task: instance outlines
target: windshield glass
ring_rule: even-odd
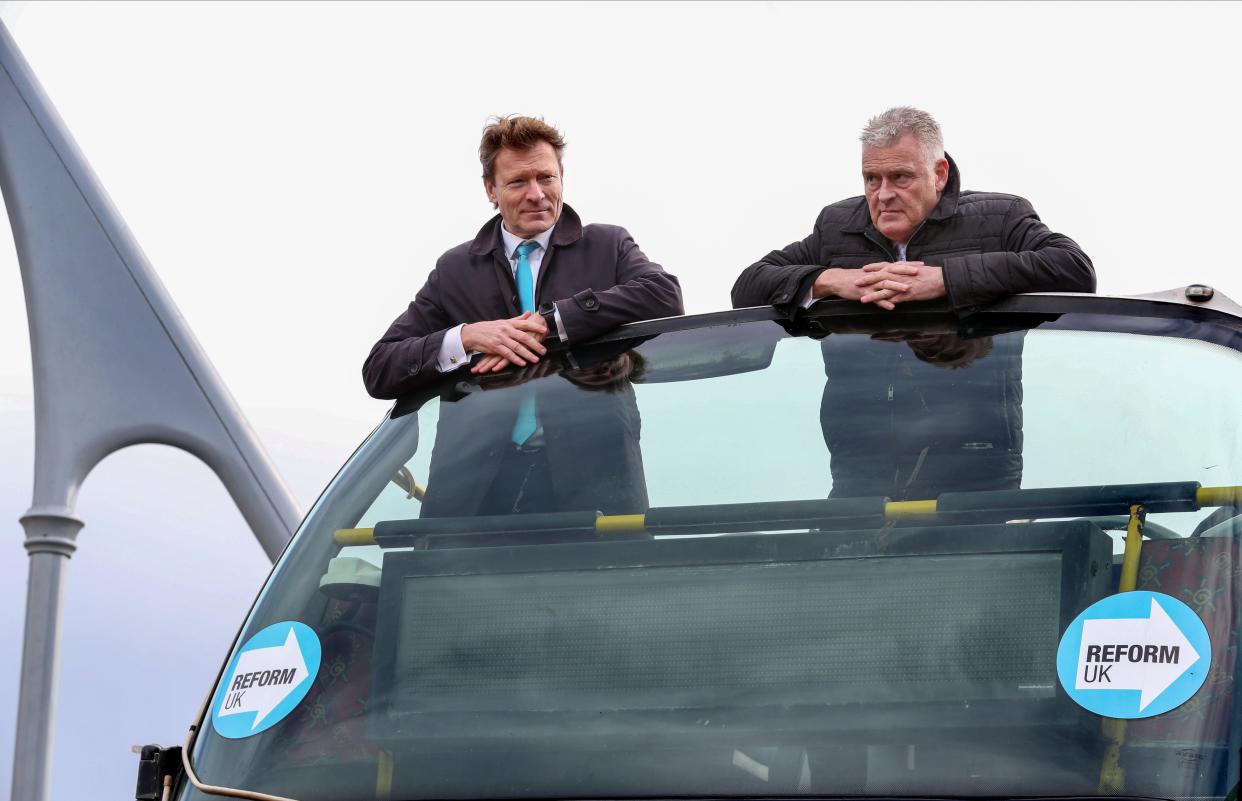
[[[280,561],[226,665],[193,754],[201,781],[310,800],[698,796],[1135,796],[1222,799],[1237,783],[1240,709],[1233,690],[1242,570],[1238,566],[1242,367],[1235,331],[1206,323],[1067,313],[1029,329],[1011,324],[963,330],[938,318],[893,331],[825,318],[801,336],[774,321],[709,318],[697,327],[561,353],[533,370],[447,385],[435,398],[401,401],[330,486]]]

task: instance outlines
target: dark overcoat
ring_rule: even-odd
[[[462,399],[441,401],[422,517],[475,515],[502,462],[501,453],[513,447],[510,438],[519,405],[525,393],[534,393],[544,434],[548,473],[537,480],[549,482],[557,510],[594,510],[612,514],[646,511],[647,497],[640,447],[640,421],[632,387],[626,381],[607,392],[585,390],[558,374],[506,389],[477,389]],[[366,387],[375,398],[397,398],[440,379],[437,360],[445,332],[457,324],[516,317],[520,312],[515,283],[501,234],[501,217],[497,214],[473,239],[444,253],[414,300],[370,351],[362,370]],[[583,225],[577,214],[565,205],[539,269],[535,297],[536,305],[555,301],[571,347],[628,322],[684,314],[679,282],[659,265],[648,260],[624,228],[601,224]]]
[[[533,393],[544,433],[547,470],[536,478],[547,483],[555,511],[597,511],[606,514],[631,514],[647,512],[648,500],[641,450],[641,424],[634,391],[628,380],[621,381],[609,391],[583,389],[561,373],[516,386],[493,390],[476,390],[457,401],[441,400],[427,486],[421,512],[421,517],[477,516],[486,492],[502,467],[502,454],[513,447],[510,438],[519,403],[525,393]]]
[[[444,253],[415,298],[371,350],[363,366],[364,383],[371,396],[391,400],[435,381],[441,375],[436,364],[445,332],[458,324],[511,318],[521,314],[514,279],[501,234],[501,217],[497,215],[482,227],[475,238]],[[602,224],[583,225],[575,212],[565,204],[542,261],[535,289],[535,304],[556,303],[570,344],[583,342],[628,322],[684,314],[679,281],[645,256],[625,228]]]

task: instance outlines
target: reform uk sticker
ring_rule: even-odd
[[[213,700],[212,723],[217,733],[224,737],[234,739],[248,737],[266,730],[288,715],[306,695],[318,671],[321,658],[321,647],[317,635],[310,627],[295,621],[285,621],[266,627],[250,638],[234,657]]]
[[[1211,663],[1211,644],[1204,624],[1188,605],[1168,595],[1146,591],[1128,591],[1103,599],[1084,610],[1064,632],[1057,654],[1058,677],[1064,690],[1078,704],[1091,712],[1107,717],[1127,719],[1146,718],[1172,710],[1190,699],[1204,683]]]

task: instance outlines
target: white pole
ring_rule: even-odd
[[[33,507],[20,519],[26,531],[25,545],[30,559],[12,787],[12,801],[45,801],[49,796],[51,758],[58,674],[58,648],[62,611],[64,576],[70,556],[76,548],[75,539],[84,523],[64,509]]]
[[[4,26],[0,22],[0,180],[22,274],[32,354],[35,408],[35,467],[32,508],[23,518],[30,568],[13,778],[13,801],[46,801],[49,787],[64,572],[83,523],[72,514],[78,488],[99,461],[118,449],[140,443],[166,444],[193,453],[218,475],[268,556],[274,560],[294,531],[301,513],[246,420],[52,106]]]

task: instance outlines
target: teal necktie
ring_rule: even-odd
[[[534,282],[528,255],[540,246],[537,242],[529,241],[521,244],[516,248],[517,256],[515,279],[522,311],[534,314]],[[528,388],[521,402],[512,433],[512,441],[519,446],[526,442],[535,432],[537,428],[536,405],[533,393]]]

